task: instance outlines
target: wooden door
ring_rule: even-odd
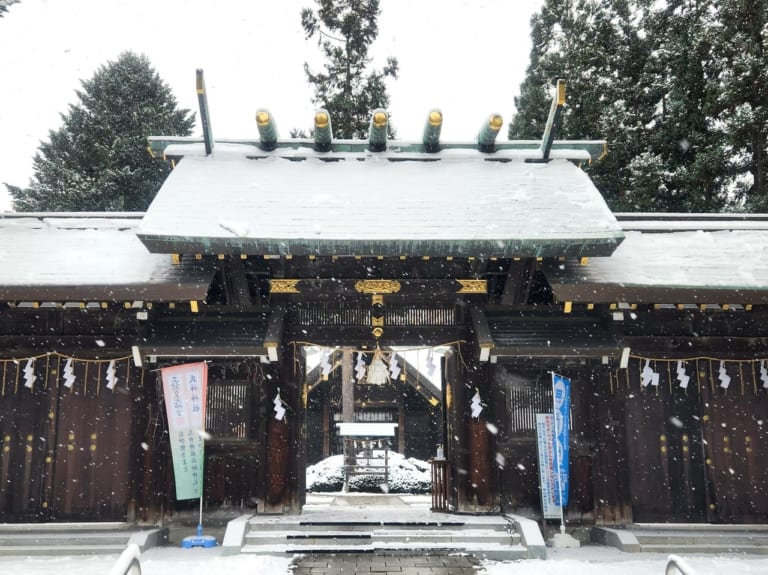
[[[641,386],[639,374],[641,366],[632,363],[629,368],[630,386],[625,392],[626,437],[633,522],[702,522],[707,520],[706,501],[706,487],[699,401],[699,391],[693,378],[687,389],[682,389],[665,362],[650,366],[660,375],[658,385]]]

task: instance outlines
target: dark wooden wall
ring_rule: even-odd
[[[768,397],[757,375],[758,361],[725,361],[726,371],[731,378],[730,386],[724,390],[718,377],[720,362],[704,358],[685,361],[684,366],[690,379],[687,389],[681,388],[677,375],[677,360],[654,360],[648,365],[659,374],[659,386],[642,385],[641,371],[645,365],[645,358],[632,358],[627,369],[611,370],[602,376],[598,385],[601,409],[596,412],[596,430],[602,447],[596,460],[596,520],[605,523],[648,522],[698,522],[757,523],[765,521],[768,508],[766,467],[758,463],[767,457],[765,424],[768,413]]]
[[[30,388],[25,385],[24,369],[27,361],[0,360],[0,437],[3,443],[0,458],[0,521],[77,520],[125,520],[132,515],[131,505],[135,478],[133,471],[141,446],[134,441],[135,397],[144,373],[134,368],[129,359],[124,358],[116,362],[117,385],[111,390],[106,388],[107,361],[73,360],[74,385],[66,388],[62,376],[66,358],[53,354],[38,358],[34,364],[35,381]]]

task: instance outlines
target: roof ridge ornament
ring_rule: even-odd
[[[443,119],[443,115],[440,109],[432,109],[429,113],[425,125],[422,138],[423,147],[425,152],[430,153],[435,153],[440,151],[440,137]]]
[[[372,152],[382,152],[386,150],[387,144],[388,120],[388,115],[385,109],[379,108],[373,111],[371,118],[369,132],[369,150]]]
[[[562,114],[562,110],[565,104],[566,98],[566,84],[564,79],[558,79],[555,88],[555,94],[553,98],[545,128],[540,148],[542,156],[542,160],[546,162],[550,161],[550,154],[554,140],[555,135],[560,127],[560,121]]]
[[[277,140],[278,138],[276,126],[273,118],[271,114],[267,109],[262,108],[257,110],[255,118],[260,137],[260,145],[263,150],[268,151],[274,150],[277,146]]]
[[[482,127],[477,138],[478,147],[481,152],[488,153],[492,153],[496,151],[495,141],[503,124],[503,117],[499,114],[494,113],[490,115],[487,121]]]
[[[202,69],[196,69],[196,89],[198,96],[198,102],[200,113],[206,155],[211,155],[214,147],[214,142],[211,125],[204,79],[204,73]]]
[[[315,150],[319,152],[327,152],[331,150],[332,142],[332,123],[330,114],[325,108],[321,108],[316,111],[314,119],[314,132]]]

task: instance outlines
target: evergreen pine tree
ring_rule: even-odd
[[[5,12],[7,12],[9,6],[18,2],[20,0],[0,0],[0,17],[3,17]]]
[[[765,53],[768,36],[768,0],[669,0],[663,4],[652,0],[548,0],[532,21],[533,48],[527,77],[516,100],[518,111],[509,129],[512,138],[540,138],[548,110],[551,82],[559,76],[568,81],[568,100],[563,117],[560,138],[605,138],[609,144],[609,156],[586,168],[613,210],[652,211],[719,211],[725,209],[768,210],[766,175],[768,168],[768,60]]]
[[[720,158],[723,172],[723,192],[737,209],[762,212],[768,211],[768,0],[722,0],[714,5],[719,9],[717,24],[712,26],[711,41],[716,59],[717,91],[711,99],[710,122],[722,137],[723,154]]]
[[[91,79],[82,81],[82,90],[77,91],[79,102],[69,106],[68,112],[62,115],[63,127],[49,132],[49,140],[41,144],[34,160],[34,175],[27,189],[6,184],[17,211],[142,211],[148,207],[168,173],[167,163],[148,155],[146,138],[150,135],[190,135],[195,116],[187,110],[178,108],[175,97],[153,68],[146,56],[125,52],[114,61],[100,67]]]
[[[304,67],[308,82],[314,86],[315,95],[313,101],[317,106],[328,108],[335,137],[344,139],[367,138],[371,111],[377,108],[388,108],[389,100],[385,82],[387,78],[397,79],[398,61],[390,56],[384,69],[367,71],[370,63],[369,48],[378,35],[379,0],[317,0],[317,9],[304,8],[301,13],[302,26],[307,39],[317,37],[320,48],[325,58],[324,72],[313,73],[306,62]]]

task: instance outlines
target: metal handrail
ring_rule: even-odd
[[[685,575],[695,575],[695,571],[680,557],[675,555],[670,555],[666,566],[665,575],[676,575],[680,574]]]
[[[141,552],[141,550],[139,546],[135,544],[129,544],[121,554],[114,566],[110,570],[109,575],[141,575],[141,568],[139,559]]]

